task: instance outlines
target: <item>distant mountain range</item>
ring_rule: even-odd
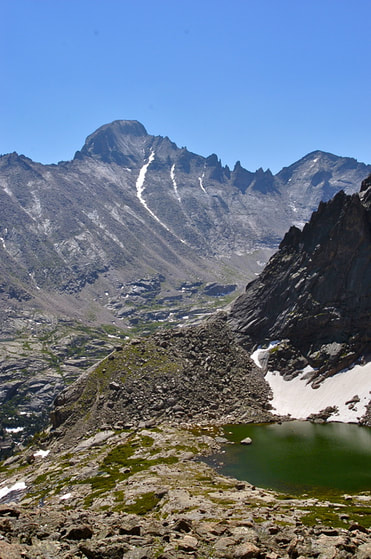
[[[179,299],[209,282],[217,282],[217,293],[229,292],[237,285],[241,286],[258,273],[291,224],[301,227],[322,200],[328,200],[342,188],[348,194],[357,191],[360,183],[371,171],[371,167],[353,159],[316,151],[274,175],[268,170],[247,171],[237,162],[233,169],[223,166],[215,153],[206,158],[178,147],[166,137],[149,135],[138,121],[115,121],[100,128],[89,136],[72,161],[45,166],[17,153],[0,156],[0,296],[3,310],[2,329],[4,333],[19,326],[20,309],[28,308],[93,322],[125,322],[136,296]]]

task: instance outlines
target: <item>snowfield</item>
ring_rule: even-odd
[[[273,395],[271,402],[275,412],[280,415],[289,415],[296,419],[306,419],[309,415],[318,413],[328,406],[337,406],[339,411],[327,420],[348,423],[356,423],[365,413],[367,405],[371,398],[371,362],[364,365],[356,365],[352,368],[338,373],[334,376],[324,380],[318,388],[314,389],[303,378],[309,372],[309,368],[304,369],[301,375],[287,382],[277,371],[268,371],[265,377],[271,388]],[[357,395],[361,401],[354,404],[353,410],[347,403]]]
[[[10,487],[7,486],[0,488],[0,499],[4,497],[10,493],[16,491],[18,491],[26,489],[26,486],[25,482],[21,481],[16,483]]]

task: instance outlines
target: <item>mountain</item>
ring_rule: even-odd
[[[364,179],[360,194],[346,195],[341,190],[330,202],[322,202],[302,231],[294,226],[286,234],[277,252],[271,259],[259,277],[248,285],[244,294],[237,298],[230,309],[228,323],[239,342],[251,353],[256,364],[261,367],[273,393],[272,405],[276,413],[302,419],[333,420],[371,424],[371,295],[371,177]]]
[[[350,158],[342,158],[322,152],[314,152],[276,175],[267,170],[247,171],[237,162],[233,170],[223,165],[215,154],[205,158],[178,147],[166,137],[149,135],[141,123],[134,121],[116,121],[100,128],[89,136],[72,161],[61,162],[57,165],[43,165],[15,153],[2,156],[0,161],[0,291],[2,304],[8,311],[3,314],[1,327],[4,333],[18,328],[25,308],[43,310],[56,315],[96,324],[113,321],[118,325],[131,324],[133,292],[156,300],[168,297],[186,298],[189,285],[197,288],[206,282],[229,285],[227,291],[253,277],[276,248],[289,224],[303,224],[322,199],[327,199],[340,189],[353,193],[362,179],[370,173],[371,167]],[[30,317],[24,315],[22,327],[26,329]]]
[[[222,164],[215,154],[203,157],[178,147],[166,137],[149,135],[141,123],[134,121],[116,121],[100,128],[90,135],[73,160],[45,166],[17,153],[0,156],[0,422],[6,440],[0,445],[9,450],[9,436],[20,441],[39,428],[58,391],[80,376],[90,365],[106,355],[124,339],[166,324],[180,325],[199,320],[232,300],[262,269],[290,225],[302,226],[320,201],[342,189],[349,193],[355,192],[361,180],[371,171],[371,167],[357,161],[317,151],[312,153],[275,175],[268,170],[247,171],[238,161],[232,170]]]

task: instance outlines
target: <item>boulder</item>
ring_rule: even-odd
[[[70,528],[67,533],[65,537],[66,539],[71,540],[83,540],[90,539],[93,535],[93,530],[87,525],[78,525]]]

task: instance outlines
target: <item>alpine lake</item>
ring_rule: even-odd
[[[225,437],[229,442],[222,445],[222,451],[206,461],[224,475],[247,481],[254,485],[294,495],[324,496],[348,493],[357,493],[371,490],[371,428],[352,424],[336,423],[317,424],[305,421],[290,421],[285,423],[234,425],[224,426]],[[248,437],[252,438],[252,443],[248,445],[241,444],[241,440]]]

